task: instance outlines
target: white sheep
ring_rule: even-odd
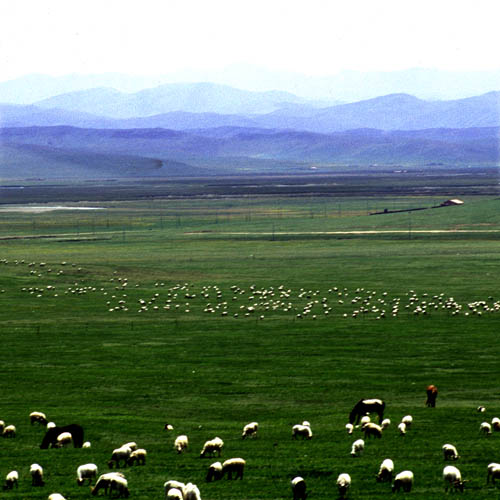
[[[458,454],[457,450],[455,446],[450,444],[444,444],[442,447],[443,452],[444,456],[444,460],[457,460],[460,458]]]
[[[482,422],[480,425],[480,432],[486,435],[491,435],[492,433],[492,431],[491,424],[487,422]]]
[[[132,452],[131,448],[128,446],[122,446],[114,450],[113,450],[111,458],[108,462],[109,468],[113,468],[114,464],[118,469],[120,466],[120,461],[124,460],[123,461],[125,467],[127,464],[127,462]]]
[[[178,453],[181,453],[188,448],[188,437],[185,435],[179,435],[175,440],[174,444],[174,448],[176,449]]]
[[[500,418],[496,417],[494,417],[491,422],[492,427],[494,431],[500,431]]]
[[[183,498],[182,491],[177,488],[169,488],[166,492],[166,497],[165,495],[166,500],[184,500]]]
[[[250,422],[244,426],[242,434],[242,439],[244,439],[249,436],[254,437],[257,435],[258,428],[259,424],[256,422]]]
[[[402,422],[398,424],[398,428],[400,435],[403,435],[403,437],[406,433],[406,424],[403,422]]]
[[[205,457],[208,453],[210,456],[214,456],[215,452],[220,458],[221,453],[224,443],[222,439],[218,437],[216,437],[213,439],[205,442],[202,451],[201,449],[200,457]]]
[[[145,449],[139,448],[141,449],[134,450],[130,455],[130,456],[127,461],[127,464],[131,466],[135,463],[137,463],[137,465],[145,465],[147,453]]]
[[[46,424],[46,429],[49,430],[56,427],[56,423],[52,421],[51,421]]]
[[[182,489],[184,488],[185,484],[185,483],[175,480],[169,480],[164,483],[164,487],[165,495],[167,498],[169,490],[174,489],[178,490],[180,493],[182,499]]]
[[[233,458],[225,461],[222,465],[222,477],[227,473],[229,479],[230,481],[235,473],[235,479],[243,479],[244,468],[246,463],[244,459],[240,458]]]
[[[346,495],[350,486],[351,486],[351,478],[349,474],[345,473],[341,473],[338,477],[336,482],[339,493],[341,499],[345,498]]]
[[[312,432],[310,425],[298,424],[297,424],[292,427],[292,437],[295,439],[299,436],[303,438],[304,439],[311,439],[312,437]]]
[[[365,416],[361,417],[359,425],[362,427],[368,423],[372,422],[371,421],[371,419],[369,415],[363,415]]]
[[[394,462],[390,459],[384,459],[380,466],[379,471],[376,478],[377,482],[388,482],[392,481],[392,478],[394,470]]]
[[[3,487],[4,490],[11,490],[15,485],[17,489],[18,487],[18,482],[19,476],[17,471],[13,470],[14,471],[11,471],[7,474],[5,479],[5,483]]]
[[[46,425],[47,423],[46,415],[42,412],[34,411],[35,412],[31,412],[29,416],[31,425],[35,423]]]
[[[16,428],[15,426],[11,424],[12,425],[7,425],[3,430],[2,435],[3,437],[7,437],[11,438],[16,436]]]
[[[382,429],[385,429],[389,427],[391,423],[391,420],[388,418],[386,418],[382,420],[381,425]]]
[[[306,500],[307,494],[305,481],[302,477],[298,476],[291,480],[291,484],[293,495],[293,500]]]
[[[451,486],[454,490],[458,490],[463,492],[464,487],[464,483],[462,480],[460,471],[457,467],[450,465],[444,467],[443,472],[443,479],[445,483],[445,490],[446,492]]]
[[[82,444],[82,448],[91,448],[91,442],[89,441],[87,441]]]
[[[482,413],[486,411],[486,408],[483,406],[478,406],[476,410],[478,412]]]
[[[82,486],[87,479],[89,485],[92,483],[92,479],[95,479],[97,477],[98,469],[97,465],[91,463],[80,465],[77,469],[77,484]]]
[[[364,449],[365,443],[363,439],[359,439],[355,441],[354,441],[352,445],[351,452],[351,456],[356,457],[360,456],[362,453]]]
[[[108,493],[108,488],[110,488],[111,482],[116,476],[124,478],[123,474],[119,472],[111,472],[109,473],[101,474],[97,480],[94,486],[91,491],[92,496],[96,496],[101,489],[105,489],[104,490],[106,496]]]
[[[30,473],[32,480],[32,486],[44,486],[43,475],[43,469],[39,464],[35,463],[33,463],[30,467]]]
[[[412,425],[413,421],[413,419],[411,415],[407,415],[402,418],[401,422],[405,424],[407,429]]]
[[[222,478],[222,465],[220,461],[218,461],[211,464],[208,469],[206,479],[207,482],[211,482],[213,480],[218,480]]]
[[[53,493],[48,496],[48,500],[66,500],[65,497],[58,493]]]
[[[112,497],[113,490],[119,494],[114,498],[123,497],[129,497],[128,483],[127,479],[122,476],[116,475],[111,478],[109,486],[109,496]]]
[[[197,486],[189,482],[183,487],[182,491],[183,499],[186,500],[201,500],[201,495],[199,490]]]
[[[496,479],[500,479],[500,464],[498,463],[489,463],[487,467],[487,484],[488,484],[490,480],[490,476],[492,479],[492,483],[496,483],[495,482]]]
[[[0,433],[3,433],[3,431],[5,428],[5,422],[2,420],[0,420]]]
[[[71,444],[73,439],[71,433],[69,432],[63,432],[58,435],[54,447],[59,448],[65,447],[70,445]]]
[[[347,423],[345,426],[346,430],[349,435],[351,435],[353,432],[354,427],[352,423]]]
[[[362,431],[363,429],[365,439],[367,439],[371,436],[373,436],[377,438],[381,438],[382,436],[382,427],[372,422],[368,422],[362,426]]]
[[[414,479],[414,475],[412,471],[406,470],[397,474],[394,481],[392,488],[392,492],[398,492],[401,488],[405,492],[410,492],[412,488]]]

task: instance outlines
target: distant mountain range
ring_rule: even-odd
[[[5,127],[65,125],[89,128],[163,128],[178,130],[208,128],[228,126],[286,129],[325,133],[364,128],[376,128],[382,130],[418,130],[432,128],[500,127],[500,92],[491,92],[480,96],[448,101],[425,101],[406,94],[394,94],[358,102],[319,108],[291,95],[280,93],[254,93],[213,85],[200,84],[195,86],[164,86],[134,94],[125,94],[109,89],[95,89],[58,96],[30,106],[12,105],[0,105],[0,125]],[[119,116],[132,116],[128,118],[115,118]],[[275,108],[270,112],[263,111]]]
[[[190,131],[176,131],[161,129],[98,130],[67,127],[25,127],[0,129],[0,175],[10,177],[42,177],[95,176],[102,164],[102,169],[97,177],[172,176],[235,174],[243,172],[237,166],[244,158],[245,173],[308,171],[312,167],[321,169],[329,165],[385,165],[400,166],[409,164],[430,165],[442,164],[453,165],[498,165],[500,128],[440,129],[417,131],[385,131],[365,129],[325,134],[306,132],[231,127]],[[30,167],[28,176],[26,167]]]
[[[221,70],[187,71],[149,76],[144,75],[140,76],[115,73],[95,74],[71,74],[58,77],[39,74],[33,74],[0,83],[0,103],[21,104],[30,104],[62,94],[95,88],[109,87],[122,92],[132,93],[170,83],[210,82],[246,90],[261,92],[279,90],[299,96],[303,99],[321,101],[325,103],[353,102],[396,93],[405,93],[427,100],[447,100],[464,98],[500,90],[500,70],[492,71],[471,71],[465,72],[418,68],[387,72],[379,71],[366,72],[352,71],[344,71],[334,75],[310,76],[297,73],[278,71],[245,64],[235,64]]]
[[[283,91],[250,91],[213,83],[171,83],[127,93],[110,87],[85,88],[47,97],[30,104],[0,103],[0,177],[39,178],[79,177],[86,178],[215,175],[245,173],[301,172],[333,165],[490,165],[499,165],[500,90],[475,96],[445,101],[425,100],[406,93],[394,93],[349,103],[334,103],[308,99]],[[0,84],[0,97],[7,87]],[[44,81],[49,87],[54,81],[50,79]]]

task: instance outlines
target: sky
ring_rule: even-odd
[[[233,64],[247,64],[313,76],[333,75],[345,70],[370,71],[392,71],[418,67],[466,71],[500,69],[500,59],[497,54],[500,43],[500,1],[492,0],[267,0],[0,0],[0,82],[32,73],[42,73],[57,76],[73,73],[94,73],[117,72],[140,75],[161,75],[186,70],[221,70]]]

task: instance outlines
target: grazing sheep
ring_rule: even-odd
[[[500,479],[500,464],[498,463],[489,463],[487,467],[487,484],[488,484],[490,480],[490,476],[492,479],[492,483],[496,483],[495,482],[496,479]]]
[[[51,421],[46,424],[46,429],[49,430],[55,428],[56,426],[55,422]]]
[[[291,484],[293,495],[293,500],[306,500],[307,494],[305,481],[302,477],[298,476],[291,480]]]
[[[126,468],[127,462],[132,452],[130,447],[125,445],[113,450],[111,458],[108,462],[108,467],[113,468],[114,464],[118,469],[120,466],[120,461],[124,461],[124,466]]]
[[[405,423],[404,422],[400,422],[402,423],[398,424],[398,428],[400,435],[403,435],[403,437],[406,433],[406,427],[407,427]]]
[[[346,429],[348,434],[351,435],[353,432],[354,427],[353,424],[349,423],[348,422],[345,426]]]
[[[500,420],[498,417],[494,417],[491,422],[492,428],[495,431],[500,431]]]
[[[381,422],[381,426],[383,430],[384,430],[390,426],[391,422],[391,420],[387,418],[386,418]]]
[[[483,406],[478,406],[476,410],[478,412],[482,413],[486,411],[486,408]]]
[[[12,424],[5,427],[2,433],[2,437],[7,438],[14,438],[16,435],[16,427]]]
[[[86,479],[89,485],[92,483],[92,479],[95,479],[97,477],[98,469],[97,465],[90,463],[82,465],[77,468],[77,485],[83,485]]]
[[[405,470],[396,475],[392,488],[392,492],[399,492],[401,488],[405,492],[410,492],[412,488],[414,479],[413,471]]]
[[[30,473],[32,480],[32,486],[38,487],[39,486],[44,486],[43,475],[43,469],[39,464],[35,463],[33,463],[30,467]]]
[[[75,448],[81,448],[83,443],[84,431],[80,425],[76,424],[71,424],[66,426],[57,426],[47,430],[40,446],[41,449],[47,449],[52,446],[57,442],[57,438],[61,433],[65,432],[69,432],[72,436],[73,440],[73,444]]]
[[[91,442],[89,441],[87,441],[82,444],[82,448],[91,448]]]
[[[382,436],[382,427],[374,423],[370,422],[369,422],[363,426],[362,429],[363,430],[365,439],[367,439],[371,436],[373,436],[377,438],[381,438]]]
[[[222,456],[221,455],[222,448],[224,445],[223,439],[216,437],[213,439],[205,442],[202,450],[200,454],[202,458],[209,454],[213,457],[216,452],[218,457]]]
[[[46,415],[42,412],[34,411],[35,412],[31,412],[29,416],[31,425],[35,423],[46,425],[47,423]]]
[[[243,479],[244,468],[246,463],[244,459],[240,458],[233,458],[225,461],[222,465],[222,478],[227,473],[228,478],[230,481],[233,477],[233,474],[235,474],[234,479]]]
[[[171,488],[166,491],[166,497],[165,495],[166,500],[184,500],[183,498],[182,491],[177,488]]]
[[[298,424],[297,424],[292,427],[292,436],[295,440],[299,436],[300,436],[304,439],[311,439],[312,437],[312,432],[310,425]]]
[[[110,488],[112,479],[116,477],[120,477],[124,478],[123,474],[119,472],[111,472],[100,475],[94,486],[91,491],[92,496],[96,496],[101,489],[103,489],[106,496],[108,493],[108,488]]]
[[[450,444],[444,444],[442,447],[443,452],[444,456],[444,460],[454,460],[454,461],[460,458],[458,454],[457,450],[455,446]]]
[[[179,435],[175,440],[174,444],[174,448],[176,449],[179,454],[186,450],[188,446],[188,437],[185,435]]]
[[[182,499],[182,489],[184,488],[185,484],[185,483],[175,480],[169,480],[164,483],[164,487],[165,495],[167,498],[169,490],[174,489],[178,490],[180,493]]]
[[[183,499],[186,500],[201,500],[201,495],[199,490],[197,486],[189,482],[183,487],[182,491]]]
[[[250,436],[252,437],[256,437],[258,429],[258,425],[260,425],[256,422],[253,422],[246,424],[243,429],[242,435],[242,439],[246,439],[245,438]]]
[[[60,433],[57,437],[56,443],[52,445],[52,446],[56,448],[60,448],[68,446],[71,444],[73,439],[71,433],[67,432]]]
[[[127,480],[122,476],[116,475],[111,478],[109,486],[109,496],[111,497],[114,490],[118,493],[114,498],[119,498],[123,497],[128,498],[129,496],[128,484]]]
[[[388,482],[392,481],[392,479],[394,468],[394,462],[390,459],[384,459],[380,466],[379,471],[376,477],[377,482]]]
[[[463,492],[464,488],[464,482],[462,481],[461,474],[458,468],[452,465],[444,466],[443,473],[443,479],[445,483],[445,492],[451,487],[455,490],[459,490],[459,491]]]
[[[365,415],[371,413],[377,413],[380,423],[383,419],[383,415],[385,408],[385,402],[379,399],[360,399],[355,405],[350,413],[349,418],[349,422],[354,424],[358,424],[361,418]]]
[[[413,419],[411,415],[407,415],[403,417],[401,422],[405,424],[407,429],[412,425],[413,421]]]
[[[491,424],[487,422],[482,422],[480,425],[480,432],[486,435],[491,435],[492,433],[492,431]]]
[[[336,482],[339,493],[341,499],[344,499],[347,494],[349,488],[351,484],[351,478],[349,474],[345,473],[341,473],[338,477]]]
[[[167,423],[166,423],[164,427],[164,430],[170,431],[175,429],[174,428],[171,424]]]
[[[211,464],[208,469],[206,479],[207,482],[215,481],[216,480],[220,480],[222,477],[222,466],[221,462],[218,461]]]
[[[67,500],[61,494],[57,493],[51,493],[53,494],[49,495],[48,500]]]
[[[360,456],[364,450],[365,443],[363,439],[359,439],[355,441],[354,441],[352,445],[351,452],[351,456],[356,457]]]
[[[438,394],[437,386],[433,385],[429,385],[426,389],[427,398],[426,403],[426,407],[435,407]]]
[[[137,463],[137,465],[145,465],[147,453],[145,449],[138,449],[131,452],[130,457],[129,457],[127,462],[129,466],[131,466],[135,464],[133,463]]]
[[[5,483],[3,487],[4,490],[11,490],[15,485],[17,489],[18,487],[18,482],[19,476],[17,471],[13,470],[14,471],[11,471],[7,474],[5,479]]]

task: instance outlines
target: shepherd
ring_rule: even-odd
[[[352,424],[358,424],[361,418],[365,415],[369,413],[376,413],[379,418],[379,424],[382,420],[385,407],[385,402],[379,399],[360,399],[356,404],[350,413],[349,418],[349,422]]]
[[[430,385],[426,387],[427,398],[426,403],[426,407],[432,407],[434,408],[436,404],[436,400],[438,395],[438,390],[436,386],[434,385]]]

